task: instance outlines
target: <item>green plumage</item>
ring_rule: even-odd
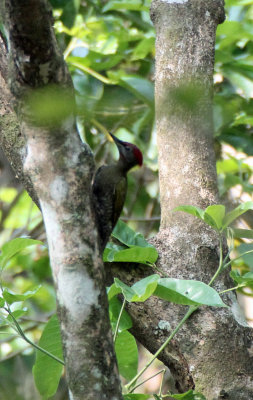
[[[123,208],[127,192],[127,173],[133,166],[142,164],[142,155],[139,149],[134,145],[130,143],[124,142],[111,135],[117,146],[119,151],[120,157],[117,163],[111,165],[99,167],[95,175],[92,190],[93,202],[96,218],[96,222],[99,235],[101,252],[103,251],[115,226]]]

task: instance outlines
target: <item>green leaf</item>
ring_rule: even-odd
[[[221,230],[223,225],[222,226],[223,219],[225,215],[225,206],[223,205],[212,205],[208,207],[207,207],[204,212],[204,221],[218,231]]]
[[[223,222],[223,230],[228,226],[236,219],[241,215],[243,214],[249,210],[253,210],[253,202],[251,201],[249,201],[241,204],[233,210],[225,215]]]
[[[106,251],[103,256],[103,261],[108,262],[127,262],[140,263],[148,265],[153,264],[156,262],[158,255],[157,250],[153,247],[140,247],[137,246],[122,250],[117,251],[113,248],[110,252]]]
[[[177,394],[171,395],[170,393],[170,397],[174,399],[193,400],[206,400],[205,396],[200,393],[198,393],[192,390],[190,390],[182,394]]]
[[[253,239],[253,230],[249,229],[245,229],[229,228],[232,229],[234,239],[235,238],[242,238]]]
[[[142,0],[126,0],[128,1],[120,0],[111,0],[107,2],[107,4],[103,7],[102,11],[105,12],[111,10],[134,10],[132,11],[148,10],[148,8],[143,6],[143,4]]]
[[[107,291],[108,301],[109,301],[115,296],[120,293],[121,293],[121,289],[116,286],[115,283],[113,284],[108,288],[107,287]]]
[[[182,211],[197,217],[198,218],[204,221],[204,210],[200,209],[201,208],[194,206],[187,205],[183,206],[179,206],[173,209],[172,211]]]
[[[25,249],[29,246],[37,244],[43,245],[43,242],[37,240],[26,238],[17,238],[5,243],[2,247],[2,251],[0,257],[0,264],[1,268],[4,268],[9,260],[14,256],[21,251]]]
[[[122,243],[129,247],[137,246],[142,247],[153,247],[154,249],[154,246],[147,242],[143,235],[140,233],[136,232],[133,230],[125,223],[121,220],[119,220],[114,229],[112,235],[114,237]]]
[[[192,305],[205,305],[217,307],[227,307],[222,301],[218,293],[214,289],[202,282],[193,280],[185,280],[170,278],[160,278],[157,285],[155,292],[153,294],[161,298],[177,304]]]
[[[144,394],[140,394],[134,393],[136,394],[131,394],[123,395],[123,399],[126,400],[146,400],[150,399],[150,395]]]
[[[16,302],[24,301],[29,298],[35,295],[41,287],[42,286],[38,286],[32,290],[26,292],[22,294],[16,294],[12,292],[12,291],[8,289],[4,289],[3,294],[3,296],[5,300],[8,304],[12,304]]]
[[[145,103],[149,105],[150,109],[154,107],[154,87],[152,83],[148,80],[139,76],[122,76],[119,81],[119,84],[123,87],[127,89],[132,93],[139,99]]]
[[[130,380],[137,374],[138,360],[138,351],[135,339],[128,331],[124,331],[119,333],[116,339],[115,345],[115,349],[119,370],[120,373],[125,379]]]
[[[150,52],[154,49],[155,42],[155,38],[153,37],[148,37],[150,38],[145,38],[142,40],[140,42],[135,48],[134,50],[131,58],[133,61],[145,58],[148,54]]]
[[[251,243],[244,243],[240,245],[239,245],[236,250],[238,251],[240,256],[245,264],[253,271],[253,244]],[[252,251],[251,253],[245,254],[243,254],[250,251]]]
[[[33,374],[36,386],[40,394],[46,398],[54,395],[57,389],[62,372],[63,366],[58,362],[47,355],[39,351],[36,351],[36,360],[35,364],[33,368]],[[41,337],[39,342],[39,346],[51,353],[58,358],[63,359],[61,339],[59,323],[56,314],[50,318],[44,329]]]
[[[115,285],[121,289],[122,293],[127,301],[130,302],[143,302],[152,295],[156,288],[158,280],[159,280],[159,275],[155,274],[153,274],[137,282],[131,287],[127,286],[125,283],[121,282],[118,278],[114,278],[115,284]]]
[[[118,298],[114,297],[110,300],[109,305],[109,312],[110,320],[112,327],[112,328],[115,333],[115,330],[119,315],[122,305]],[[119,332],[129,329],[132,327],[132,321],[130,316],[125,309],[123,311],[121,315],[119,326]]]
[[[242,283],[245,287],[246,286],[250,285],[249,286],[253,284],[253,272],[249,272],[243,275],[240,275],[238,271],[231,271],[230,274],[231,278],[236,282],[241,285]]]
[[[4,307],[5,303],[5,302],[4,298],[0,297],[0,308]]]

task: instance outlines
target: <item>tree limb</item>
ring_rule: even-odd
[[[97,244],[97,234],[92,209],[90,190],[92,177],[94,170],[94,161],[92,153],[87,145],[82,144],[75,126],[74,103],[74,93],[69,72],[57,45],[53,29],[53,21],[50,7],[45,0],[6,0],[2,16],[8,36],[8,47],[10,51],[9,75],[11,82],[11,93],[5,93],[8,103],[13,102],[20,123],[22,138],[17,128],[15,132],[14,143],[20,151],[10,152],[11,161],[20,154],[15,170],[19,169],[22,176],[21,160],[24,164],[24,174],[29,177],[39,201],[43,216],[46,230],[51,264],[56,290],[58,305],[58,314],[60,319],[66,368],[70,397],[75,400],[84,399],[122,398],[110,328],[104,279],[103,266]],[[68,107],[63,107],[64,115],[60,114],[61,118],[43,120],[40,114],[34,113],[33,106],[45,93],[54,96],[60,101],[62,96]],[[17,122],[11,109],[6,118],[12,118],[10,123]],[[2,132],[10,132],[2,125]]]

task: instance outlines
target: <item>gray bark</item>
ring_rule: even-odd
[[[6,50],[2,41],[1,96],[1,103],[3,114],[1,125],[1,143],[19,176],[25,176],[25,187],[31,187],[31,191],[38,200],[44,218],[52,270],[56,289],[68,385],[71,399],[122,399],[121,391],[113,345],[108,314],[103,265],[98,249],[96,228],[92,211],[90,191],[94,165],[93,155],[87,145],[82,144],[75,127],[74,100],[71,78],[57,45],[53,30],[53,21],[50,8],[45,0],[7,0],[1,8],[2,16],[8,36],[9,62],[8,66],[11,91],[8,91],[6,83]],[[59,120],[46,121],[40,120],[33,114],[29,101],[39,99],[45,86],[54,94],[60,93],[69,106],[64,117]],[[17,117],[12,110],[14,106]]]
[[[203,208],[218,201],[214,153],[212,142],[213,133],[212,122],[212,77],[213,73],[215,33],[217,25],[224,20],[224,5],[222,0],[152,0],[151,15],[156,28],[156,109],[161,202],[161,223],[160,232],[153,241],[160,254],[158,265],[169,277],[198,280],[208,283],[218,266],[218,239],[214,233],[195,218],[186,214],[171,211],[177,205],[192,204]],[[223,297],[230,309],[218,309],[202,307],[183,327],[160,358],[172,369],[179,390],[184,391],[194,387],[211,400],[225,398],[230,400],[253,398],[253,390],[252,329],[246,327],[246,323],[237,319],[238,307],[235,295],[231,294]],[[175,306],[153,298],[142,306],[129,306],[135,324],[134,328],[139,340],[153,352],[163,343],[170,330],[176,327],[186,310],[181,306]],[[224,272],[214,287],[220,291],[232,286],[228,274]]]
[[[159,156],[159,171],[161,202],[161,227],[158,235],[151,241],[159,251],[158,267],[169,277],[198,280],[208,283],[218,267],[218,239],[214,232],[195,218],[187,214],[171,211],[178,205],[194,205],[203,208],[219,202],[217,190],[215,162],[213,146],[212,95],[215,33],[217,25],[224,20],[224,7],[223,0],[152,0],[151,15],[156,28],[156,119]],[[253,357],[252,346],[253,332],[244,319],[234,294],[223,296],[224,302],[231,308],[227,309],[201,307],[187,322],[159,357],[170,369],[174,378],[176,388],[181,392],[194,388],[204,394],[208,400],[228,399],[233,400],[253,399]],[[174,305],[152,297],[143,304],[129,305],[128,309],[134,322],[133,330],[138,340],[154,354],[186,313],[186,307]],[[115,265],[112,273],[130,284],[153,271],[126,265],[123,272],[120,265]],[[214,286],[218,292],[233,286],[226,270],[218,279]]]

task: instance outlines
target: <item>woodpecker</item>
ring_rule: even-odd
[[[113,164],[101,166],[97,171],[94,178],[92,189],[92,196],[99,236],[100,238],[100,245],[101,251],[103,251],[115,226],[123,208],[127,191],[127,172],[136,165],[142,166],[143,157],[141,152],[138,147],[133,144],[119,140],[119,139],[110,133],[119,151],[119,158],[117,162]]]

